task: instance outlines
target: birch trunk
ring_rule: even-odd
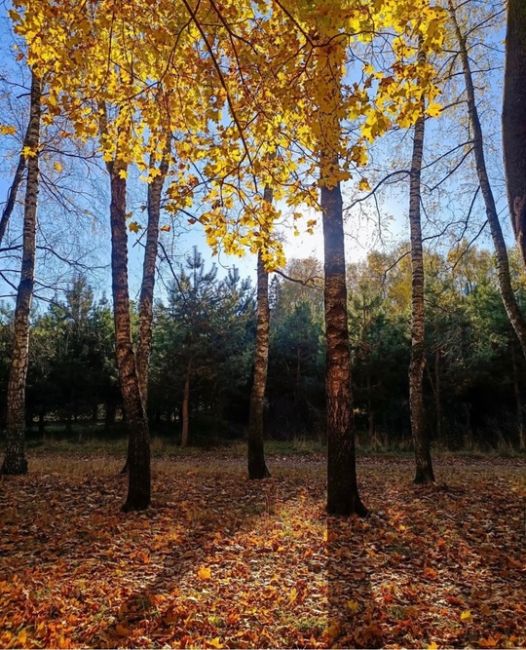
[[[269,322],[270,318],[269,305],[269,288],[268,273],[265,268],[261,253],[259,251],[257,262],[257,319],[253,381],[250,398],[250,407],[248,437],[248,471],[250,479],[261,479],[270,476],[265,460],[264,449],[264,403],[267,379],[269,347]],[[269,188],[265,188],[265,201],[272,202],[272,192]]]
[[[421,116],[417,121],[414,128],[412,163],[410,173],[410,191],[409,212],[411,255],[412,298],[411,309],[411,355],[409,371],[409,396],[411,425],[415,457],[415,475],[414,482],[418,484],[434,482],[434,477],[430,449],[430,442],[425,423],[423,383],[425,360],[425,307],[424,300],[425,280],[421,222],[421,174],[425,133],[425,117]]]
[[[39,185],[39,163],[38,148],[40,140],[41,105],[41,83],[34,73],[32,76],[30,114],[26,143],[36,154],[27,158],[27,176],[24,212],[21,274],[18,288],[14,321],[14,342],[9,374],[7,394],[6,433],[6,450],[1,473],[14,475],[27,473],[27,461],[25,457],[25,433],[26,423],[25,412],[26,382],[28,366],[30,310],[33,296],[37,221],[37,205]]]
[[[520,345],[522,353],[526,358],[526,324],[515,297],[511,283],[508,254],[487,170],[485,159],[483,134],[477,107],[474,87],[466,41],[460,29],[451,0],[449,0],[449,8],[459,45],[464,74],[467,96],[468,112],[473,134],[474,149],[477,174],[486,209],[486,213],[495,249],[497,273],[500,291],[503,303],[510,322],[514,330]]]
[[[2,215],[0,219],[0,244],[2,243],[16,200],[18,189],[22,181],[26,164],[26,158],[21,154],[15,172],[12,183],[9,189],[6,203],[2,211]],[[23,147],[27,146],[31,147],[31,139],[32,135],[31,122],[31,115],[23,143]]]
[[[108,164],[111,186],[111,204],[110,211],[112,254],[112,288],[115,330],[116,360],[124,409],[129,435],[128,458],[128,495],[122,510],[128,511],[145,509],[149,506],[151,485],[149,431],[143,402],[141,394],[136,359],[132,345],[128,277],[128,262],[126,216],[126,181],[123,167],[116,162]]]
[[[355,431],[352,407],[351,382],[351,365],[347,310],[347,297],[342,200],[340,182],[333,187],[321,186],[321,203],[323,219],[324,251],[324,294],[325,332],[327,349],[326,364],[326,394],[328,454],[328,481],[327,510],[329,514],[342,515],[357,514],[363,516],[368,512],[359,497],[356,473],[355,444]]]
[[[504,155],[510,211],[515,235],[520,247],[523,259],[526,265],[526,90],[526,3],[522,0],[508,0],[508,12],[506,42],[506,57],[504,86],[503,123],[503,135]]]
[[[139,337],[136,354],[139,383],[145,409],[147,408],[149,363],[151,351],[153,310],[156,265],[158,250],[161,204],[162,192],[169,164],[168,156],[169,152],[169,140],[165,152],[165,156],[161,162],[159,168],[160,173],[148,186],[147,201],[148,219],[139,305]]]

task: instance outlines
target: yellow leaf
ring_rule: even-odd
[[[0,126],[0,135],[12,135],[16,134],[16,127],[11,125],[3,124],[1,125]]]
[[[359,603],[356,601],[351,599],[346,602],[346,608],[353,613],[355,613],[359,611],[360,607]]]
[[[433,103],[430,103],[426,110],[426,114],[431,117],[436,117],[440,114],[442,110],[442,106],[435,102],[431,102]]]
[[[331,642],[339,636],[341,631],[341,624],[337,621],[333,621],[325,628],[324,634]]]
[[[63,168],[62,164],[60,162],[56,161],[53,166],[55,171],[59,172],[58,173],[62,172]]]
[[[203,581],[208,580],[211,578],[211,569],[208,567],[203,567],[203,566],[198,569],[197,574],[198,578]]]
[[[209,641],[208,640],[208,645],[211,647],[220,649],[223,648],[224,648],[224,646],[221,642],[219,637],[216,637]]]
[[[137,233],[141,230],[141,226],[136,222],[131,222],[128,226],[129,230],[132,232]]]
[[[25,628],[18,633],[17,640],[17,646],[18,644],[21,648],[22,647],[26,646],[27,642],[27,632]]]
[[[124,179],[128,178],[127,177],[127,171],[124,169],[122,169],[118,171],[119,178]]]
[[[437,650],[438,648],[438,646],[434,641],[427,645],[427,650]]]
[[[169,232],[171,230],[171,226],[169,225],[163,225],[160,227],[160,231],[165,232]]]
[[[460,615],[460,620],[463,621],[469,621],[472,619],[472,615],[470,610],[464,610],[466,611],[462,611]]]
[[[24,146],[21,152],[21,155],[25,158],[37,157],[36,156],[36,151],[32,149],[28,146]]]
[[[359,183],[358,186],[358,188],[362,191],[370,191],[371,189],[371,187],[367,179],[366,178],[362,178]]]
[[[294,586],[290,591],[289,596],[289,601],[291,604],[296,602],[297,598],[297,590]]]

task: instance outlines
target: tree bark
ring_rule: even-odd
[[[190,390],[191,368],[191,361],[188,363],[183,392],[183,396],[181,413],[182,417],[181,446],[186,447],[188,446],[189,438],[189,406]]]
[[[139,337],[136,354],[139,383],[145,409],[147,408],[149,359],[150,359],[152,336],[153,305],[156,265],[158,251],[159,231],[162,191],[169,165],[170,140],[168,140],[164,156],[159,167],[160,174],[148,185],[147,201],[148,219],[139,305]],[[152,160],[149,166],[154,166]]]
[[[12,183],[9,189],[6,203],[3,209],[1,218],[0,219],[0,245],[2,242],[15,204],[19,186],[22,181],[26,164],[26,159],[21,153],[15,172]],[[30,119],[23,143],[23,146],[31,146],[30,142],[31,136],[31,119]]]
[[[442,439],[442,411],[441,388],[441,378],[440,374],[441,356],[441,351],[438,347],[435,352],[435,396],[435,406],[436,428],[437,441]]]
[[[368,513],[359,496],[356,473],[355,444],[355,431],[352,407],[351,382],[351,365],[347,310],[347,297],[342,200],[340,182],[329,188],[324,182],[321,187],[321,204],[323,219],[324,251],[324,292],[325,332],[327,349],[326,364],[326,407],[328,450],[328,481],[327,510],[329,514],[342,515],[356,514],[363,516]]]
[[[29,339],[30,333],[29,324],[34,282],[38,191],[39,187],[39,163],[38,148],[40,140],[41,105],[41,81],[36,75],[32,74],[30,115],[26,142],[35,155],[28,157],[26,189],[24,213],[21,274],[17,294],[14,322],[14,343],[10,367],[7,393],[6,450],[1,473],[14,475],[27,473],[27,461],[25,457],[25,416],[26,384],[29,356]]]
[[[264,436],[264,403],[267,379],[269,347],[270,312],[269,307],[269,281],[260,250],[257,260],[257,318],[253,380],[250,398],[250,405],[248,439],[248,471],[250,479],[262,479],[270,476],[265,460],[263,434]],[[272,192],[271,188],[265,188],[264,199],[270,203],[272,202]]]
[[[524,426],[523,407],[519,377],[518,366],[513,341],[510,346],[512,365],[513,378],[515,401],[516,405],[517,425],[519,448],[520,452],[526,450],[526,440]]]
[[[423,383],[425,360],[425,305],[424,301],[425,279],[421,222],[421,173],[425,132],[425,118],[423,114],[417,121],[414,128],[412,163],[410,173],[410,189],[409,212],[411,256],[412,295],[411,312],[411,355],[409,371],[409,396],[411,425],[415,457],[415,483],[420,484],[434,482],[434,477],[430,449],[430,441],[425,422]]]
[[[112,286],[116,350],[116,359],[124,410],[129,433],[128,460],[128,495],[122,510],[128,511],[145,509],[149,506],[151,497],[150,448],[148,424],[140,389],[136,359],[132,346],[128,278],[128,262],[126,216],[126,189],[125,168],[121,163],[112,162],[108,164],[111,187],[111,202],[110,211],[112,254]]]
[[[373,450],[378,451],[380,444],[377,434],[375,422],[375,416],[372,404],[372,386],[370,369],[368,366],[366,378],[367,394],[367,404],[368,426],[368,444],[371,446]],[[368,358],[368,364],[370,361]]]
[[[526,359],[526,324],[515,297],[511,283],[508,254],[488,174],[485,160],[483,135],[475,97],[475,93],[466,41],[460,29],[451,0],[449,0],[449,8],[459,44],[466,86],[469,119],[472,127],[476,168],[480,186],[486,209],[486,213],[495,249],[497,273],[500,291],[504,307],[510,322],[520,344],[521,350]]]
[[[526,3],[522,0],[508,0],[508,15],[507,24],[503,114],[503,135],[504,155],[510,211],[515,235],[520,247],[523,259],[526,265],[526,115],[525,111],[526,101]]]

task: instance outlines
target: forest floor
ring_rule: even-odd
[[[411,458],[365,456],[358,461],[361,495],[373,514],[366,519],[337,520],[324,513],[325,465],[320,455],[270,456],[271,479],[260,482],[248,482],[243,458],[227,452],[209,452],[154,459],[153,503],[148,513],[124,514],[120,511],[127,479],[117,474],[123,459],[83,452],[31,452],[28,476],[0,478],[0,647],[199,647],[224,648],[285,647],[518,647],[526,645],[526,459],[439,456],[436,460],[437,485],[429,487],[413,486]]]

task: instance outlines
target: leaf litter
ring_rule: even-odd
[[[406,459],[368,457],[359,461],[361,495],[373,514],[364,520],[327,518],[324,509],[324,461],[320,458],[285,457],[270,459],[273,477],[264,481],[248,482],[242,458],[219,458],[206,453],[201,457],[154,461],[153,507],[146,513],[120,513],[126,478],[118,477],[118,461],[92,456],[42,454],[32,459],[30,475],[0,480],[0,647],[202,647],[206,648],[327,647],[520,647],[526,645],[526,464],[519,459],[438,458],[436,486],[412,486],[412,466]]]

